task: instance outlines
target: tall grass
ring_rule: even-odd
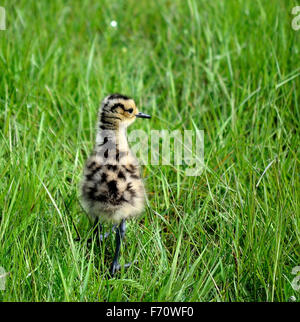
[[[0,291],[0,300],[5,301],[288,301],[292,295],[299,301],[299,293],[292,288],[292,268],[299,265],[299,78],[300,72],[299,55],[300,33],[291,28],[291,11],[296,1],[239,0],[211,1],[198,0],[126,1],[7,1],[0,5],[6,8],[7,30],[0,33],[0,265],[9,273],[5,291]],[[94,242],[89,248],[84,241],[76,244],[74,224],[83,239],[90,235],[90,226],[78,200],[78,185],[84,162],[93,144],[97,109],[102,98],[111,92],[120,92],[134,97],[141,110],[152,115],[152,120],[135,122],[131,129],[141,128],[150,133],[150,129],[203,129],[205,136],[205,169],[200,177],[186,177],[182,168],[146,165],[143,170],[148,192],[147,210],[142,218],[129,223],[122,258],[123,263],[137,259],[137,263],[110,280],[107,275],[114,246],[113,235],[99,249]],[[112,20],[118,21],[115,29],[110,24]]]

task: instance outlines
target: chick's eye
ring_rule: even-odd
[[[133,109],[131,108],[127,110],[129,111],[127,112],[132,113],[133,111]]]

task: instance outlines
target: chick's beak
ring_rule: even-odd
[[[149,119],[152,117],[150,115],[142,113],[143,112],[140,112],[134,116],[138,117],[136,118],[145,118]]]

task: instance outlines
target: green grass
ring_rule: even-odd
[[[8,0],[0,3],[6,8],[7,30],[0,33],[0,265],[9,273],[5,291],[0,291],[0,301],[287,301],[294,295],[299,302],[300,294],[291,287],[293,267],[300,265],[299,250],[299,85],[300,68],[299,55],[300,33],[291,28],[291,11],[296,2],[283,0],[169,1],[16,1]],[[107,279],[107,273],[114,248],[114,238],[108,239],[101,249],[74,242],[76,235],[72,222],[72,218],[82,237],[88,237],[90,226],[78,200],[78,187],[84,162],[93,145],[97,109],[102,98],[111,92],[120,92],[134,97],[141,110],[153,116],[151,120],[135,122],[131,129],[157,130],[194,129],[203,129],[205,136],[205,171],[199,177],[184,177],[184,168],[146,165],[143,169],[149,200],[145,213],[139,220],[129,222],[122,263],[136,259],[139,263],[120,273],[116,279]],[[118,22],[117,29],[110,26],[112,19]],[[262,177],[263,171],[273,162]]]

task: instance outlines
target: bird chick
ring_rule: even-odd
[[[136,118],[150,118],[149,115],[139,112],[133,99],[121,94],[113,94],[106,97],[103,101],[99,110],[97,125],[97,129],[96,142],[92,153],[86,162],[81,187],[81,197],[82,203],[92,223],[100,228],[95,230],[97,232],[102,231],[102,222],[111,222],[119,226],[116,230],[116,250],[114,259],[109,273],[112,275],[120,268],[118,261],[121,241],[124,237],[125,233],[125,220],[135,217],[141,214],[144,208],[145,190],[140,175],[139,165],[135,157],[130,150],[128,144],[126,137],[126,130],[128,126],[134,122]],[[107,237],[101,235],[100,238]]]

